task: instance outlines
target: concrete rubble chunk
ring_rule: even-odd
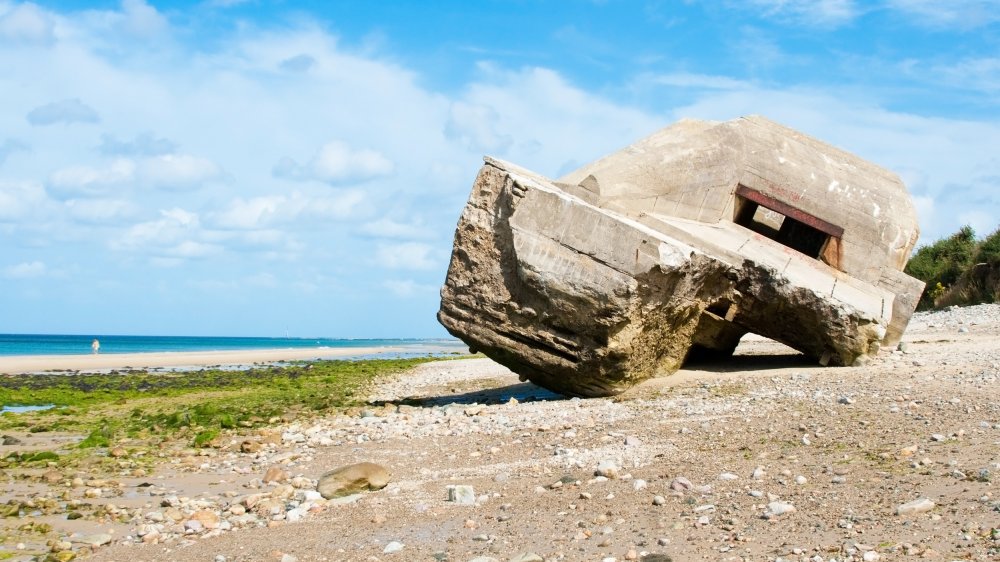
[[[447,488],[448,501],[456,503],[460,505],[474,505],[476,502],[476,496],[473,487],[468,485],[449,485]]]
[[[647,378],[672,374],[688,359],[699,356],[729,357],[744,334],[751,332],[789,345],[824,365],[853,365],[877,353],[882,345],[897,346],[924,286],[902,272],[919,233],[914,206],[898,176],[862,159],[757,115],[724,122],[684,120],[556,180],[486,157],[456,229],[454,247],[437,317],[450,333],[535,384],[566,395],[588,397],[614,395]]]

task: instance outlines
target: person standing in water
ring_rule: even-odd
[[[93,355],[94,354],[98,354],[100,349],[100,344],[99,340],[95,338],[92,342],[91,346]]]

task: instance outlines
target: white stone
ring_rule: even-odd
[[[618,478],[620,469],[615,461],[607,459],[600,461],[596,470],[596,475],[606,477],[604,478],[613,479]]]
[[[790,503],[778,501],[773,501],[768,504],[767,509],[768,513],[773,516],[779,516],[796,512],[796,508]]]
[[[405,545],[397,541],[392,541],[387,544],[383,550],[383,553],[388,554],[399,552],[403,550]]]
[[[931,500],[927,498],[918,498],[918,499],[899,505],[896,510],[896,515],[908,515],[924,513],[933,509],[936,504]]]

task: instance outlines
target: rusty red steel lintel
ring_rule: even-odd
[[[839,239],[843,237],[844,229],[838,226],[800,210],[765,194],[740,184],[736,190],[736,194],[746,199],[798,221],[808,225],[828,235]]]

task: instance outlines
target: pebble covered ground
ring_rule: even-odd
[[[64,540],[43,546],[53,558],[110,561],[386,561],[675,560],[840,562],[920,559],[945,560],[1000,560],[1000,304],[916,314],[899,350],[885,350],[863,367],[821,368],[780,344],[748,337],[732,361],[694,365],[610,399],[567,399],[518,380],[516,375],[483,358],[430,363],[376,388],[368,407],[348,415],[298,422],[230,439],[217,449],[163,451],[148,475],[125,455],[117,475],[39,473],[36,481],[14,484],[6,493],[38,507],[28,518],[66,528]],[[332,468],[358,462],[373,462],[388,468],[393,477],[385,489],[327,501],[315,491],[318,477]],[[88,516],[67,521],[67,513],[83,513]]]

